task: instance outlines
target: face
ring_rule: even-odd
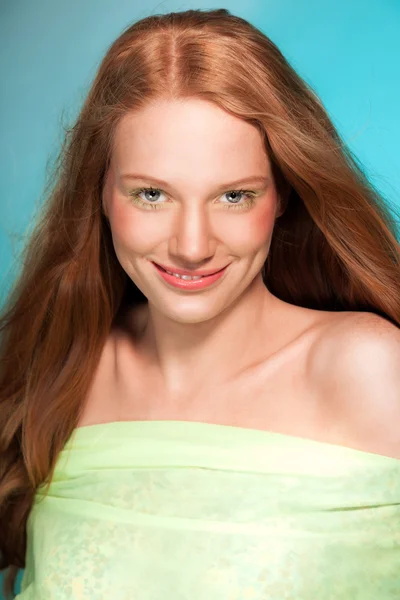
[[[278,194],[261,135],[256,128],[213,104],[199,99],[181,101],[161,100],[135,113],[128,114],[119,122],[113,142],[113,150],[103,192],[103,208],[109,220],[116,254],[122,268],[147,298],[151,308],[180,323],[194,323],[204,321],[216,316],[245,294],[265,292],[261,271],[269,251],[278,205]],[[165,280],[154,263],[173,269],[189,270],[193,275],[202,270],[214,272],[227,266],[222,275],[210,285],[196,289],[176,287]]]

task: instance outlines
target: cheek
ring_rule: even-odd
[[[255,215],[253,220],[251,224],[251,228],[253,237],[257,244],[262,244],[270,240],[272,233],[274,225],[275,219],[275,205],[265,205],[260,208],[259,214]]]
[[[273,230],[275,213],[273,206],[267,204],[259,207],[255,210],[251,211],[246,215],[239,216],[235,219],[232,219],[226,233],[225,240],[229,237],[231,248],[236,248],[238,252],[249,252],[256,251],[268,244],[269,245]]]
[[[110,216],[110,221],[114,244],[120,248],[125,248],[131,251],[141,253],[151,250],[158,243],[162,241],[162,235],[163,227],[160,226],[160,219],[155,219],[154,215],[136,211],[129,205],[125,206],[115,201]]]

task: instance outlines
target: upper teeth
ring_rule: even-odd
[[[202,278],[202,276],[196,276],[180,275],[176,273],[171,272],[167,270],[166,272],[178,278],[180,278],[186,280],[198,280]]]

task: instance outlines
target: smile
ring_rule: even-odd
[[[152,262],[157,271],[163,279],[163,280],[174,287],[185,290],[199,290],[210,286],[220,279],[224,274],[227,269],[228,265],[222,269],[212,274],[206,275],[195,275],[197,276],[182,275],[168,271],[156,263]]]

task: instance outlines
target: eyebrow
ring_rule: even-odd
[[[235,186],[242,185],[246,183],[255,183],[260,182],[266,184],[270,182],[270,178],[264,175],[253,175],[223,184],[217,187],[220,189],[227,189],[232,188]],[[166,187],[171,187],[169,183],[161,179],[160,179],[142,174],[127,173],[129,174],[122,174],[120,179],[134,179],[146,181],[153,182],[157,185],[160,185]]]

